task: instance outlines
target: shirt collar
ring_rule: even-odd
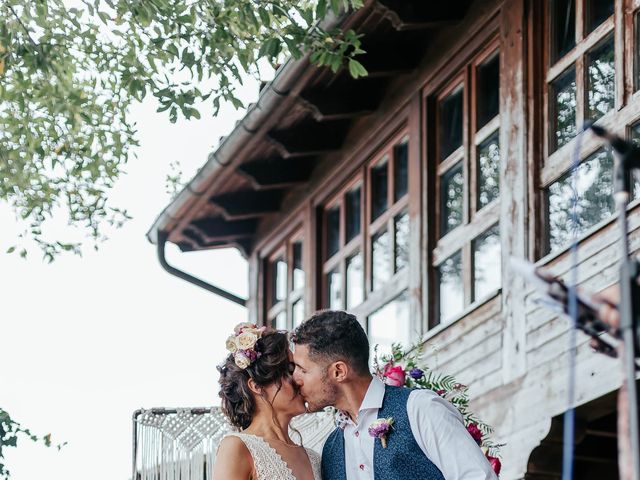
[[[369,409],[379,409],[382,407],[385,391],[385,387],[383,382],[377,377],[373,376],[370,384],[358,412]]]
[[[359,410],[359,412],[370,409],[379,409],[382,407],[385,391],[385,385],[378,377],[373,376]],[[349,424],[355,425],[347,413],[341,410],[337,410],[336,415],[334,419],[337,427],[344,429]]]

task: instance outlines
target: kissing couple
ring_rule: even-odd
[[[489,461],[465,427],[462,416],[452,404],[430,390],[417,390],[387,385],[369,372],[369,340],[356,317],[344,311],[320,311],[304,322],[291,333],[260,328],[241,322],[227,341],[227,349],[231,352],[219,368],[221,408],[231,424],[240,431],[227,434],[220,444],[214,465],[214,480],[354,480],[358,479],[497,480]],[[329,406],[336,408],[336,428],[326,440],[321,455],[294,442],[289,435],[289,424],[293,417],[309,412],[317,412]]]

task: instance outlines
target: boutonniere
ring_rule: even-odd
[[[387,438],[392,428],[394,420],[391,416],[387,418],[382,418],[378,419],[371,424],[368,429],[369,435],[375,438],[379,438],[381,442],[383,448],[387,448]]]

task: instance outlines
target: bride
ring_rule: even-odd
[[[242,323],[235,327],[234,332],[227,340],[227,349],[231,352],[220,367],[220,386],[221,408],[231,424],[241,430],[228,434],[220,443],[214,466],[213,480],[320,480],[320,454],[293,443],[289,435],[289,423],[293,417],[305,413],[306,407],[292,378],[293,368],[287,335],[281,332],[260,328],[248,323]]]

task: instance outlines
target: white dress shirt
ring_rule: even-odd
[[[408,418],[413,435],[417,443],[428,459],[436,465],[446,480],[498,480],[482,451],[465,428],[462,415],[451,403],[430,390],[418,390],[411,391],[407,405]],[[378,411],[382,406],[385,389],[384,383],[374,376],[359,409],[357,423],[348,420],[344,428],[346,476],[348,480],[369,480],[374,478],[373,460],[374,448],[374,438],[368,434],[368,427],[377,419]]]

